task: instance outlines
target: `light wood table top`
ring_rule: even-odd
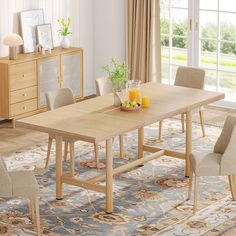
[[[190,166],[189,158],[192,148],[192,126],[191,111],[201,106],[224,98],[224,94],[180,87],[159,84],[157,83],[148,83],[142,85],[142,94],[150,97],[150,107],[143,109],[136,113],[128,113],[112,106],[113,102],[113,94],[95,98],[71,105],[60,108],[53,111],[43,113],[17,121],[16,125],[22,127],[40,131],[55,135],[56,143],[56,198],[59,200],[63,198],[63,183],[73,185],[100,192],[105,194],[106,198],[106,213],[113,213],[113,178],[114,176],[166,154],[171,156],[183,158],[185,161],[185,172],[188,177]],[[63,174],[62,161],[62,137],[91,142],[98,142],[106,140],[106,173],[85,181],[79,179],[71,174]],[[186,149],[185,153],[179,153],[168,150],[162,150],[156,147],[149,147],[144,145],[144,126],[181,113],[186,113]],[[138,159],[114,169],[113,164],[112,138],[138,128]],[[144,157],[143,151],[154,152],[153,154]],[[97,183],[104,180],[107,182],[105,186]]]
[[[46,112],[22,119],[16,122],[17,126],[31,129],[43,132],[55,134],[78,140],[93,142],[99,142],[144,126],[174,115],[189,111],[200,106],[205,105],[224,98],[224,93],[210,92],[202,90],[193,89],[155,83],[147,83],[142,85],[142,94],[150,97],[150,108],[144,108],[140,111],[136,113],[129,113],[121,111],[117,108],[113,107],[113,94],[109,94],[104,96],[94,98],[87,100],[51,111]]]

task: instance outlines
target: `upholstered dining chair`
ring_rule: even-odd
[[[204,70],[200,68],[186,67],[181,66],[177,69],[175,81],[174,85],[177,86],[199,89],[203,89],[204,86],[205,72]],[[198,111],[199,113],[200,120],[203,137],[205,137],[205,133],[204,120],[203,108],[201,106]],[[185,115],[183,112],[181,115],[182,131],[184,134],[185,130],[185,125],[184,123]],[[159,121],[159,140],[161,140],[162,133],[162,129],[163,121]]]
[[[99,96],[103,96],[109,93],[112,93],[112,85],[111,80],[107,77],[101,77],[96,79],[95,78],[96,91],[96,95]],[[124,154],[123,148],[124,144],[123,139],[123,135],[120,135],[119,137],[120,153],[120,157],[123,158]]]
[[[75,101],[74,102],[74,97],[72,91],[68,88],[62,88],[55,91],[51,91],[46,93],[45,95],[46,97],[46,101],[48,110],[53,110],[64,106],[73,104]],[[68,151],[68,145],[70,150],[71,170],[71,174],[74,175],[74,140],[71,140],[63,138],[64,144],[64,161],[68,160],[67,159]],[[49,135],[48,142],[48,146],[47,157],[45,167],[47,169],[48,165],[50,157],[52,142],[55,138],[53,135]],[[96,144],[94,144],[95,154],[95,156],[97,167],[99,166],[98,153],[98,148]]]
[[[112,84],[110,79],[107,77],[102,77],[95,79],[96,91],[96,96],[103,96],[109,93],[112,93],[113,92],[112,88]]]
[[[29,171],[20,171],[8,172],[5,164],[2,158],[0,156],[0,197],[24,197],[28,198],[29,204],[28,203],[29,209],[29,210],[32,220],[36,222],[37,230],[37,234],[40,235],[40,220],[39,203],[39,199],[38,195],[39,193],[39,187],[36,179],[33,173]]]
[[[235,157],[236,149],[236,117],[232,116],[227,116],[223,129],[215,145],[212,153],[192,153],[190,156],[191,173],[190,175],[189,184],[188,199],[192,198],[191,197],[192,188],[193,174],[195,175],[194,190],[194,205],[193,209],[195,213],[197,209],[197,204],[199,184],[199,180],[200,176],[228,176],[231,193],[234,201],[236,200],[236,155]]]

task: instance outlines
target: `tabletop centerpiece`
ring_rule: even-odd
[[[129,71],[128,67],[125,62],[122,63],[117,60],[119,59],[113,58],[112,57],[111,64],[112,65],[105,65],[101,68],[108,74],[109,79],[110,78],[112,85],[114,97],[114,106],[120,106],[123,102],[126,91],[127,93],[128,80],[127,78]]]
[[[122,111],[131,112],[135,112],[140,110],[141,108],[141,81],[139,80],[132,80],[128,81],[128,96],[127,100],[126,100],[122,103],[121,108]]]

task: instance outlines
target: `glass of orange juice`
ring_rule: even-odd
[[[142,96],[142,107],[144,108],[148,108],[150,105],[150,100],[148,96]]]
[[[130,101],[134,101],[134,100],[138,103],[140,104],[141,102],[141,89],[140,84],[141,86],[141,81],[139,80],[130,80],[129,83],[129,89],[128,87],[129,95],[129,99]]]

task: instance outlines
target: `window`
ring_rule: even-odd
[[[223,105],[232,105],[232,101],[236,106],[236,1],[232,0],[213,0],[209,1],[203,0],[161,0],[161,33],[162,55],[162,75],[163,83],[172,84],[174,80],[176,69],[179,65],[198,66],[206,69],[205,90],[225,92],[226,96]]]
[[[161,3],[161,34],[162,56],[162,75],[163,83],[173,84],[177,67],[180,65],[187,65],[187,57],[188,35],[188,4],[187,0],[172,1],[170,0],[162,0]]]

